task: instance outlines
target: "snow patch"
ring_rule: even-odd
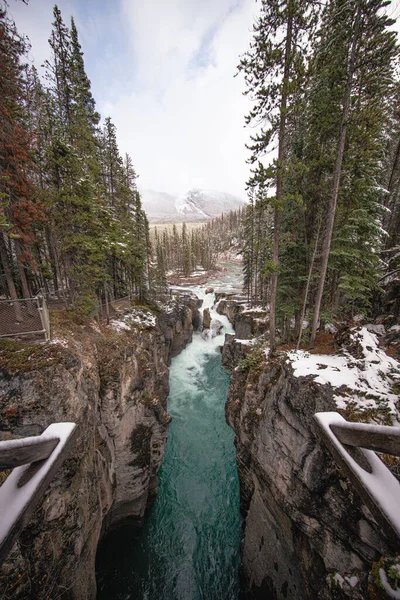
[[[247,308],[248,305],[244,305],[244,312],[249,313],[255,312],[258,313],[260,312],[265,313],[267,309],[264,307],[260,305],[252,307]]]
[[[124,330],[130,331],[132,329],[131,328],[128,324],[123,321],[121,321],[113,319],[110,323],[111,327],[118,332]]]
[[[154,328],[156,325],[156,317],[149,311],[142,309],[133,309],[118,319],[112,319],[110,322],[110,327],[116,331],[131,331],[132,327],[147,328]]]
[[[392,588],[388,580],[385,570],[382,568],[380,568],[379,571],[380,580],[384,589],[390,597],[396,599],[400,599],[400,589],[398,588],[395,590]]]
[[[341,587],[339,588],[343,588],[344,580],[344,578],[338,573],[336,573],[333,578],[333,581]]]
[[[53,337],[51,341],[50,340],[50,344],[53,344],[60,345],[64,347],[68,347],[68,343],[67,339],[63,338],[59,338]]]
[[[398,412],[396,405],[399,395],[392,393],[393,384],[400,380],[400,363],[389,356],[378,347],[377,336],[364,327],[359,331],[353,330],[352,339],[361,345],[363,355],[362,359],[356,359],[344,349],[341,355],[324,355],[312,354],[301,350],[288,352],[287,357],[292,366],[295,377],[314,376],[316,382],[323,385],[330,384],[335,390],[334,398],[338,408],[345,408],[349,401],[355,402],[358,407],[365,408],[388,407],[393,416],[397,418]]]

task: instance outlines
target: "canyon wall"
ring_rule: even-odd
[[[241,508],[243,516],[242,573],[246,590],[242,598],[311,600],[389,598],[381,586],[376,587],[371,571],[373,562],[398,551],[385,538],[368,510],[325,448],[317,432],[312,416],[318,411],[337,411],[331,386],[317,384],[312,377],[295,377],[284,352],[269,360],[264,351],[228,335],[223,351],[223,363],[231,372],[231,381],[226,408],[226,418],[236,435],[237,462],[241,492]]]
[[[156,320],[135,318],[130,326],[117,322],[106,328],[64,325],[65,335],[48,345],[27,345],[4,341],[0,347],[0,407],[2,440],[16,436],[39,435],[51,422],[72,421],[78,424],[78,435],[74,448],[48,489],[29,524],[7,560],[0,569],[0,597],[6,599],[41,599],[58,598],[80,600],[96,598],[95,565],[96,552],[100,536],[129,516],[140,521],[157,492],[158,470],[162,462],[170,418],[166,411],[166,401],[169,390],[169,361],[191,340],[193,327],[199,323],[198,299],[186,298],[185,304],[171,303],[165,311],[158,312]]]

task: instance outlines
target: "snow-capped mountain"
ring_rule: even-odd
[[[203,221],[217,217],[232,210],[236,210],[246,204],[242,199],[229,193],[206,190],[192,189],[183,196],[178,197],[165,193],[148,190],[141,190],[141,194],[143,206],[151,223],[195,222]]]

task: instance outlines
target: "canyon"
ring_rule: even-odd
[[[163,458],[170,418],[166,410],[166,401],[169,391],[169,362],[191,340],[193,329],[199,325],[198,299],[187,297],[177,302],[171,301],[166,310],[153,314],[143,308],[130,313],[131,323],[112,321],[109,327],[67,325],[51,344],[39,346],[10,342],[2,346],[0,387],[1,439],[40,434],[51,422],[72,421],[78,424],[78,434],[74,448],[48,489],[29,524],[0,570],[1,598],[8,599],[44,598],[92,599],[96,598],[95,560],[98,544],[103,535],[129,517],[140,523],[156,495],[158,482],[157,473]]]
[[[0,572],[2,598],[10,599],[59,597],[74,600],[96,598],[95,561],[99,541],[127,520],[140,524],[158,492],[158,472],[163,459],[170,419],[167,409],[169,363],[192,339],[193,331],[201,329],[200,301],[190,294],[170,301],[165,308],[155,313],[141,308],[107,327],[81,326],[59,332],[52,344],[24,349],[18,344],[7,344],[1,355],[0,402],[3,438],[40,434],[50,421],[74,420],[79,428],[76,446],[47,491],[36,512]],[[398,559],[399,546],[388,540],[343,473],[336,465],[319,437],[313,417],[316,412],[337,410],[333,386],[319,384],[313,376],[298,376],[283,350],[272,359],[252,341],[268,326],[265,309],[244,310],[244,304],[233,297],[216,293],[217,311],[233,323],[236,335],[226,334],[221,363],[230,371],[231,377],[225,412],[227,422],[234,431],[242,518],[241,560],[242,600],[279,600],[290,598],[298,600],[391,599],[382,585],[381,569],[388,573]]]

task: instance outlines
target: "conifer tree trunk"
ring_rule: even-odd
[[[0,231],[0,256],[3,267],[8,289],[10,296],[12,300],[17,300],[18,297],[9,263],[8,255],[6,246],[4,238],[2,233]],[[21,321],[23,320],[21,311],[19,303],[15,301],[14,308],[17,321]]]
[[[51,233],[50,228],[46,225],[45,232],[46,240],[47,244],[47,248],[50,260],[51,270],[52,268],[54,290],[58,298],[60,297],[60,292],[59,288],[61,281],[61,276],[57,258]]]
[[[274,229],[272,258],[274,269],[271,278],[270,307],[270,355],[272,356],[276,350],[276,302],[279,261],[279,246],[281,211],[281,203],[283,195],[283,167],[285,156],[286,124],[286,120],[290,66],[292,46],[293,8],[293,2],[288,2],[288,13],[287,30],[285,48],[285,56],[284,73],[282,85],[282,92],[280,106],[280,120],[278,140],[278,159],[276,185],[276,203],[274,209]]]
[[[315,304],[311,337],[310,342],[310,350],[314,347],[326,277],[334,224],[340,181],[349,114],[350,110],[352,84],[355,67],[357,46],[360,34],[361,16],[361,0],[358,3],[354,27],[354,31],[348,64],[345,90],[343,100],[343,105],[341,123],[338,147],[332,192],[329,205],[326,227],[321,260],[320,275]]]
[[[296,348],[297,351],[300,346],[302,335],[303,324],[305,313],[308,295],[310,285],[316,256],[317,255],[317,251],[319,239],[320,229],[320,225],[319,223],[315,245],[312,256],[309,268],[309,271],[306,284],[300,317],[299,322],[298,338]]]
[[[397,143],[395,156],[391,170],[387,188],[389,193],[385,199],[384,205],[391,210],[385,214],[383,226],[389,235],[387,237],[385,247],[386,250],[391,248],[395,244],[395,240],[393,238],[393,224],[396,220],[396,188],[396,181],[398,181],[399,174],[400,154],[400,137]]]
[[[15,251],[17,258],[17,264],[21,282],[22,292],[24,298],[30,298],[31,296],[30,290],[25,271],[24,265],[22,261],[22,249],[19,240],[14,240]]]
[[[393,164],[391,169],[390,176],[388,184],[388,188],[389,194],[392,192],[393,188],[393,184],[397,173],[398,173],[400,157],[400,137],[397,143],[396,150],[396,151]],[[390,195],[388,195],[388,198],[390,198]],[[387,202],[385,202],[385,205],[387,205]]]

